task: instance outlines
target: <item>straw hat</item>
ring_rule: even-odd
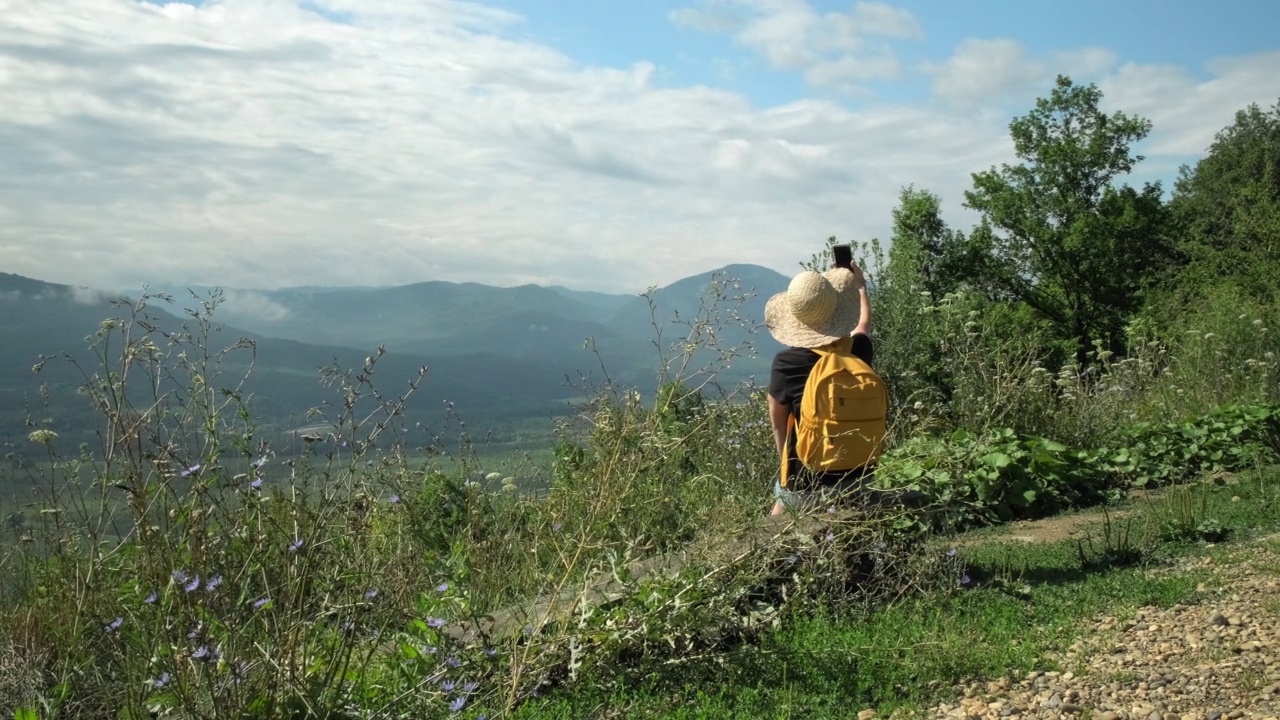
[[[860,299],[854,272],[839,267],[823,273],[808,270],[798,275],[791,281],[787,290],[770,298],[765,309],[765,323],[773,337],[781,343],[792,347],[813,348],[826,345],[848,336],[858,325],[860,313]]]

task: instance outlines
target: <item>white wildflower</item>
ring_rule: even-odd
[[[29,441],[41,444],[48,445],[52,443],[58,436],[56,432],[46,429],[40,429],[31,432],[28,437]]]

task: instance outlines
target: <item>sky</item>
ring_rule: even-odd
[[[486,0],[213,0],[166,3],[136,0],[0,0],[0,270],[71,285],[126,291],[145,283],[268,289],[303,285],[372,286],[443,280],[508,286],[529,283],[629,294],[732,263],[756,263],[790,274],[832,235],[844,240],[888,239],[896,197],[907,184],[937,193],[949,224],[967,230],[978,218],[962,204],[973,173],[1014,159],[1008,123],[1048,92],[1059,72],[1103,90],[1105,108],[1148,117],[1155,129],[1137,148],[1146,158],[1127,181],[1172,183],[1180,166],[1203,156],[1216,133],[1250,102],[1269,108],[1280,98],[1280,4],[1269,0],[1032,2],[1028,0],[837,2],[825,0]]]

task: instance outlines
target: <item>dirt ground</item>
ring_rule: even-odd
[[[991,534],[984,533],[979,537],[968,538],[958,544],[963,545],[974,545],[1002,541],[1034,543],[1050,543],[1082,536],[1086,528],[1099,525],[1108,517],[1113,522],[1130,517],[1140,512],[1142,505],[1149,501],[1158,499],[1162,493],[1158,490],[1148,490],[1142,489],[1131,492],[1132,501],[1129,506],[1117,509],[1093,509],[1078,513],[1057,516],[1036,520],[1021,520],[992,528]]]

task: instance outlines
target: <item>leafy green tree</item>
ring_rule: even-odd
[[[899,205],[893,211],[893,233],[886,276],[905,291],[915,294],[926,292],[938,299],[956,289],[961,282],[956,265],[963,264],[962,249],[964,238],[960,231],[950,229],[941,216],[941,202],[938,195],[909,186],[901,190]]]
[[[961,233],[950,229],[941,216],[941,202],[936,194],[909,186],[902,189],[899,204],[893,211],[893,230],[887,263],[880,273],[872,293],[873,317],[877,342],[877,365],[890,383],[895,407],[924,396],[943,401],[951,394],[941,349],[943,333],[936,316],[924,315],[924,310],[955,289],[960,279],[948,265],[948,251],[963,240]]]
[[[1140,190],[1114,182],[1142,160],[1129,149],[1149,133],[1151,122],[1119,112],[1107,114],[1098,107],[1103,95],[1094,85],[1078,86],[1060,75],[1050,97],[1038,99],[1034,110],[1010,123],[1011,134],[1020,163],[973,174],[973,190],[966,192],[966,206],[981,212],[982,220],[965,242],[967,280],[990,297],[1024,302],[1074,342],[1077,361],[1085,365],[1095,337],[1117,348],[1127,316],[1142,305],[1144,292],[1169,263],[1171,247],[1163,232],[1165,213],[1159,184],[1147,184]]]
[[[1183,290],[1192,291],[1224,280],[1232,282],[1250,295],[1264,301],[1274,301],[1280,288],[1280,102],[1265,112],[1255,104],[1237,113],[1233,124],[1218,133],[1208,155],[1191,168],[1183,166],[1170,205],[1181,249],[1188,262],[1181,275]]]

